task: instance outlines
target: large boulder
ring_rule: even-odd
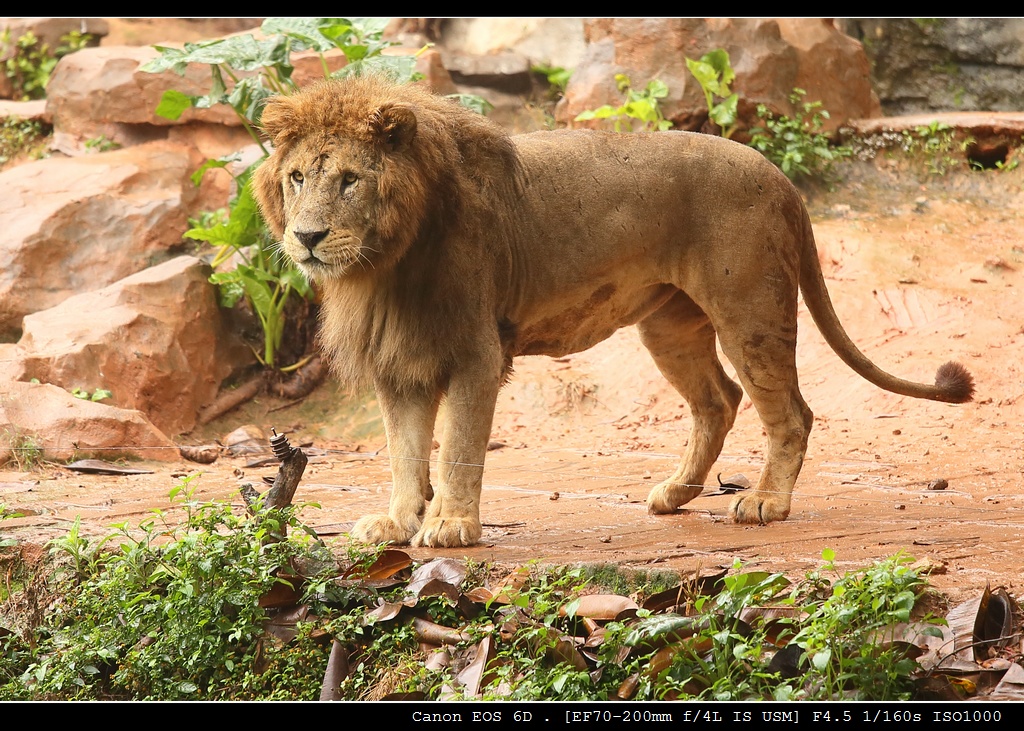
[[[139,412],[77,398],[65,390],[54,385],[0,381],[0,463],[23,456],[14,454],[13,450],[38,450],[44,459],[65,460],[87,457],[113,459],[123,456],[166,461],[178,459],[178,452],[174,443]]]
[[[868,62],[860,43],[837,30],[829,21],[818,19],[699,19],[616,18],[587,20],[584,27],[588,44],[584,58],[576,69],[555,115],[559,121],[571,123],[580,112],[607,104],[618,106],[624,101],[613,77],[621,72],[629,76],[635,88],[642,89],[651,79],[661,79],[670,91],[661,104],[664,114],[681,129],[699,129],[707,122],[707,108],[702,88],[687,68],[686,58],[697,59],[717,47],[728,51],[736,77],[731,89],[739,94],[739,111],[743,127],[756,125],[756,106],[762,102],[778,113],[792,116],[795,110],[788,97],[796,87],[806,90],[806,101],[821,101],[832,116],[826,128],[832,131],[849,119],[877,116],[880,107],[871,87]]]
[[[167,138],[169,126],[204,123],[235,128],[239,140],[248,136],[232,109],[226,105],[217,105],[207,109],[188,109],[175,121],[157,115],[155,111],[165,91],[176,90],[189,95],[204,95],[211,86],[210,68],[204,65],[189,65],[182,77],[170,71],[155,74],[142,71],[140,66],[160,55],[151,47],[112,46],[86,49],[62,58],[55,68],[47,89],[48,109],[53,121],[55,137],[53,146],[68,154],[81,152],[84,141],[102,136],[121,145],[131,145],[155,139]]]
[[[884,112],[890,116],[923,113],[931,111],[1020,111],[1024,92],[1024,18],[950,18],[882,19],[843,19],[840,24],[848,33],[862,41],[872,68],[872,79]]]
[[[17,346],[21,380],[35,379],[71,390],[78,389],[92,393],[99,387],[110,391],[113,405],[142,412],[160,429],[171,436],[187,432],[195,426],[198,411],[215,397],[222,382],[239,368],[254,361],[251,352],[225,328],[217,302],[215,288],[209,281],[210,266],[192,256],[181,256],[95,291],[77,295],[50,309],[25,317],[24,334]]]
[[[0,261],[0,340],[13,340],[24,315],[54,306],[72,294],[100,288],[165,259],[183,248],[182,233],[189,228],[188,217],[209,206],[189,177],[205,159],[191,147],[157,141],[142,146],[72,158],[54,158],[28,163],[0,172],[0,187],[4,192],[4,202],[0,209]]]

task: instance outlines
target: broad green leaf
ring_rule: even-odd
[[[325,52],[334,48],[335,44],[321,32],[321,26],[329,19],[296,17],[297,18],[267,18],[261,26],[261,30],[265,35],[282,34],[288,36],[292,39],[292,50],[297,51],[312,49],[321,52]]]
[[[241,159],[241,155],[238,151],[216,159],[208,159],[192,174],[191,179],[194,185],[199,186],[206,171],[210,169],[223,168]]]
[[[485,115],[494,108],[492,104],[482,97],[474,94],[452,94],[447,97],[457,101],[463,106],[482,115]]]
[[[171,120],[178,120],[184,111],[192,107],[195,98],[176,90],[166,90],[154,112],[159,116]]]
[[[738,94],[733,94],[722,102],[714,106],[710,111],[709,116],[714,122],[724,129],[730,127],[736,123],[737,117]]]
[[[722,96],[729,95],[728,86],[735,78],[735,74],[731,66],[729,55],[724,49],[715,49],[702,56],[701,60],[709,65],[715,70],[716,74],[721,76],[720,82],[723,89]]]

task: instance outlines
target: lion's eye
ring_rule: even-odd
[[[348,186],[352,185],[357,181],[358,177],[355,173],[351,172],[346,172],[342,178],[343,185]]]
[[[301,172],[296,170],[291,173],[291,179],[295,184],[300,184],[304,181],[304,177]]]

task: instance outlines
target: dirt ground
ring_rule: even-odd
[[[901,551],[935,565],[932,583],[955,600],[976,596],[986,583],[1024,594],[1024,453],[1021,442],[1024,335],[1023,171],[958,172],[929,177],[883,164],[854,166],[836,190],[808,195],[821,258],[836,309],[855,342],[882,367],[900,376],[930,382],[936,367],[949,359],[966,364],[977,382],[976,401],[956,407],[884,393],[855,375],[830,351],[805,310],[801,311],[798,362],[804,397],[817,416],[789,520],[765,526],[735,526],[726,516],[730,496],[720,494],[713,476],[741,473],[756,483],[767,445],[756,413],[746,398],[704,494],[672,516],[648,516],[644,500],[651,487],[671,473],[689,434],[689,411],[657,371],[630,328],[589,351],[563,359],[523,358],[499,402],[492,438],[503,445],[488,453],[482,502],[483,538],[473,549],[411,549],[413,557],[456,556],[499,562],[611,563],[643,569],[706,570],[734,563],[797,575],[819,565],[822,549],[834,549],[840,569],[855,568]],[[361,514],[385,511],[390,489],[387,453],[374,403],[351,399],[329,383],[300,404],[290,406],[266,396],[181,442],[199,444],[245,423],[291,432],[293,441],[317,447],[294,501],[320,503],[303,514],[329,541],[344,542],[344,533]],[[276,466],[248,467],[254,456],[223,456],[207,467],[184,461],[143,463],[153,474],[125,476],[81,475],[51,464],[30,472],[0,471],[0,500],[25,516],[2,522],[4,535],[37,543],[63,534],[78,516],[86,533],[104,536],[116,522],[139,523],[155,508],[168,509],[167,494],[180,476],[199,471],[197,497],[233,500],[241,508],[237,486],[276,473]],[[939,478],[949,483],[944,490],[927,489]]]

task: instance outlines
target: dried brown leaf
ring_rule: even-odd
[[[287,643],[292,641],[298,633],[298,623],[306,621],[309,616],[310,609],[308,605],[300,605],[281,610],[263,622],[263,627],[265,632]]]
[[[66,468],[81,473],[111,475],[124,475],[153,474],[152,470],[124,467],[112,462],[95,459],[82,459],[66,465]]]
[[[475,658],[457,675],[457,680],[465,689],[466,695],[470,697],[479,697],[481,688],[485,685],[485,678],[490,663],[493,659],[495,654],[494,642],[491,636],[485,636],[475,648]]]
[[[293,606],[301,599],[304,580],[299,576],[281,576],[277,577],[283,580],[275,583],[270,590],[260,597],[258,604],[261,608],[267,609]]]
[[[434,646],[451,645],[472,641],[472,636],[466,633],[418,617],[413,619],[413,628],[417,640]]]
[[[361,565],[353,565],[343,574],[342,579],[364,579],[372,581],[382,581],[390,578],[400,571],[412,565],[412,559],[408,554],[400,550],[388,548],[384,550],[370,566],[364,569]]]
[[[382,602],[373,609],[367,612],[365,616],[366,618],[377,622],[390,620],[396,617],[406,605],[400,603]]]
[[[348,652],[340,642],[334,640],[330,653],[319,699],[321,701],[336,701],[341,700],[340,685],[349,675],[349,659]]]
[[[464,562],[449,558],[440,558],[421,566],[415,570],[408,584],[408,593],[418,595],[423,587],[433,580],[439,580],[457,588],[465,578],[467,570]]]
[[[610,594],[594,594],[580,597],[574,616],[591,618],[597,620],[612,620],[617,618],[625,611],[638,609],[637,603],[628,597]],[[567,616],[566,607],[562,606],[559,610],[559,615],[563,617]]]

